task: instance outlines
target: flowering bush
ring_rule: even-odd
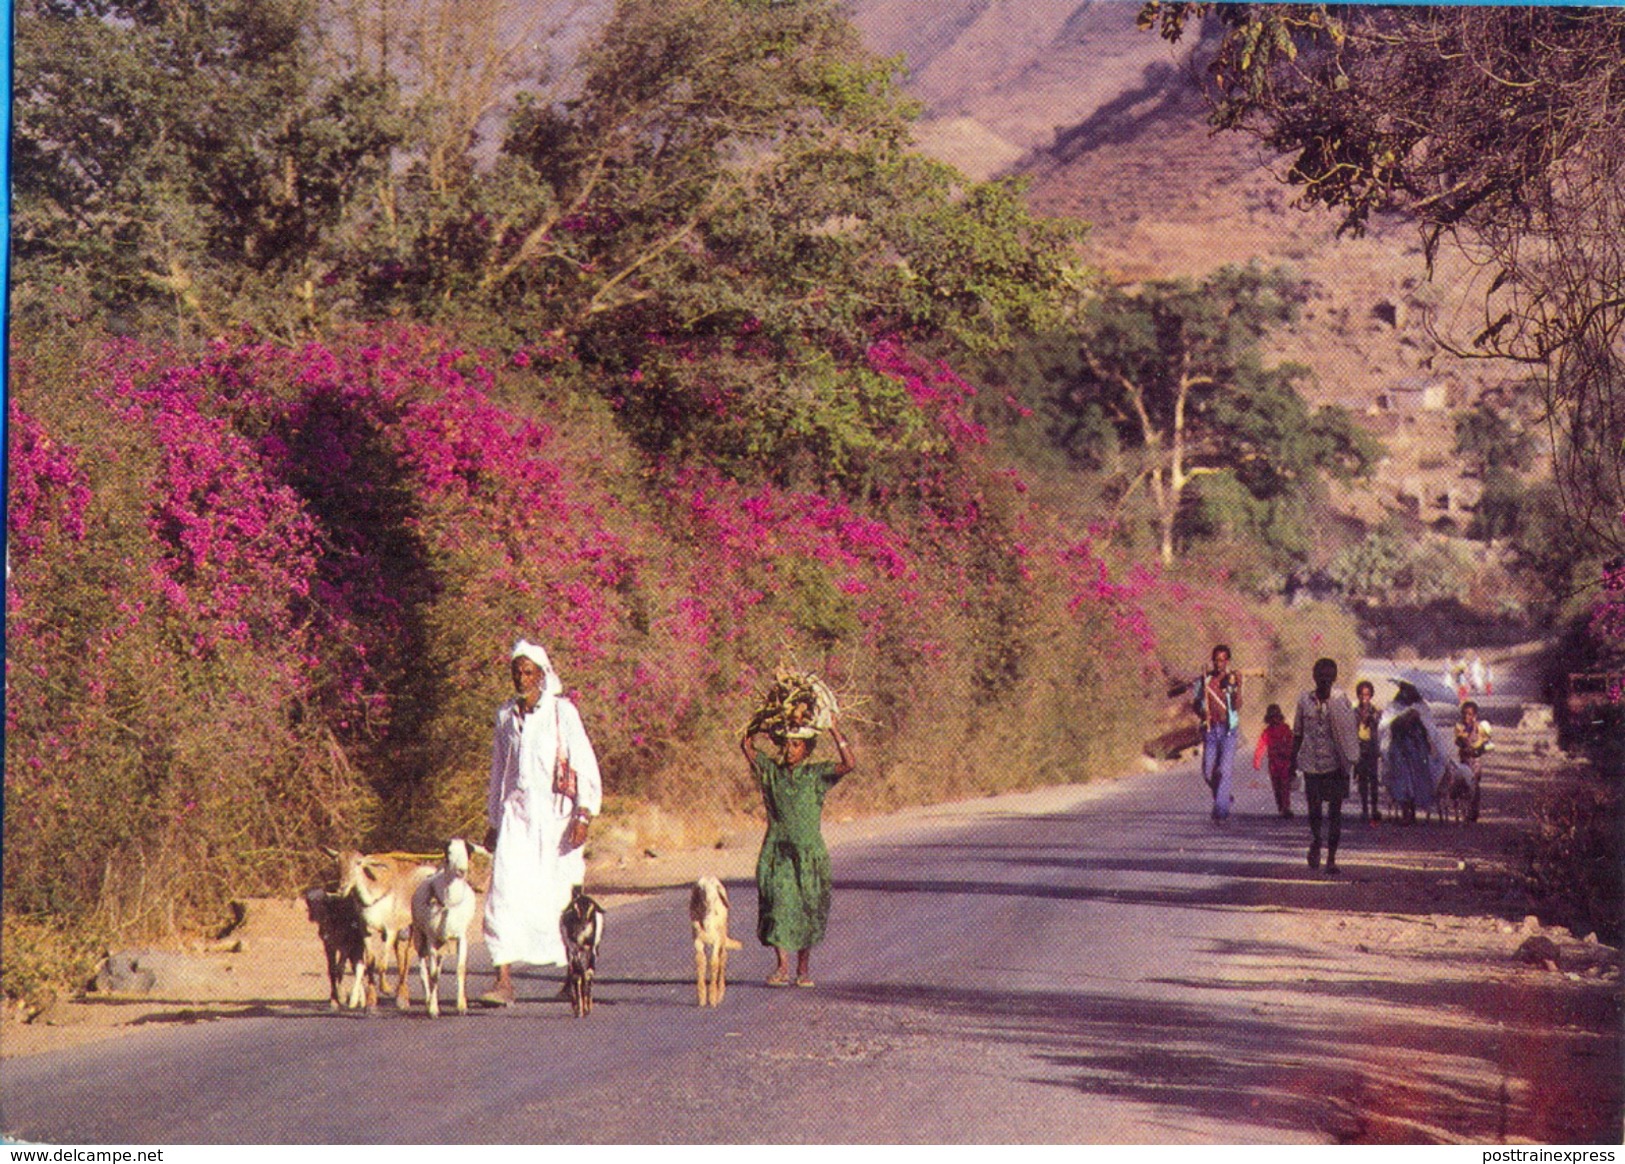
[[[988,443],[987,428],[967,416],[968,406],[978,392],[944,362],[921,360],[896,340],[885,340],[871,345],[866,354],[868,366],[874,371],[901,383],[917,406],[931,417],[951,445],[960,449]]]
[[[491,712],[508,691],[508,647],[521,636],[547,644],[591,731],[614,802],[647,801],[695,817],[754,808],[755,791],[732,746],[742,717],[779,665],[807,666],[849,697],[870,777],[836,793],[850,807],[873,808],[1085,776],[1114,766],[1138,744],[1165,675],[1190,670],[1189,644],[1222,632],[1259,658],[1275,649],[1270,628],[1219,586],[1197,587],[1117,563],[1102,530],[1077,531],[1039,507],[969,413],[975,390],[947,367],[890,342],[873,345],[861,370],[902,406],[886,469],[845,492],[782,479],[771,456],[752,474],[735,458],[650,461],[625,434],[616,407],[579,367],[471,352],[428,328],[375,327],[305,346],[220,341],[192,353],[115,343],[54,378],[19,363],[14,389],[6,763],[7,909],[34,916],[91,912],[140,929],[169,925],[166,902],[195,913],[311,875],[318,843],[430,846],[449,834],[481,831]]]
[[[1606,655],[1616,660],[1625,659],[1625,554],[1604,563],[1601,584],[1601,596],[1593,609],[1589,622],[1589,630],[1592,637]],[[1609,696],[1616,702],[1625,701],[1625,675],[1618,675],[1612,681]]]
[[[363,686],[376,729],[386,732],[412,698],[424,695],[418,673],[441,666],[453,667],[453,687],[468,679],[470,665],[488,663],[502,640],[532,634],[589,660],[605,654],[622,614],[618,594],[634,565],[595,508],[598,503],[551,453],[552,431],[500,409],[490,400],[491,372],[479,361],[428,333],[403,329],[364,336],[338,348],[312,346],[262,360],[290,386],[286,405],[273,416],[264,443],[269,458],[304,500],[323,532],[325,552],[314,568],[322,607],[342,612],[362,630],[359,651],[329,664]],[[430,611],[453,600],[485,611],[483,631],[491,639],[472,654],[446,656]]]
[[[78,463],[77,449],[57,444],[34,417],[24,412],[13,397],[9,410],[10,447],[8,453],[13,488],[8,489],[7,506],[8,542],[8,570],[12,560],[22,567],[43,548],[48,537],[55,535],[78,541],[85,536],[84,514],[90,499],[90,488]]]
[[[224,640],[256,646],[302,639],[313,570],[317,559],[316,528],[291,490],[271,477],[255,446],[236,429],[232,417],[216,410],[218,369],[208,364],[166,369],[146,380],[122,370],[96,395],[119,422],[150,434],[158,459],[148,485],[145,520],[154,554],[147,566],[153,592],[192,633],[181,648],[200,658],[215,652]],[[302,654],[293,661],[306,669],[316,660]]]
[[[231,893],[278,885],[298,864],[314,833],[364,820],[368,804],[319,721],[305,714],[313,689],[313,634],[305,597],[317,552],[316,531],[293,492],[275,480],[193,367],[122,345],[81,366],[71,393],[39,383],[25,363],[14,365],[12,418],[17,448],[10,533],[17,548],[7,592],[6,878],[8,910],[74,915],[97,907],[149,925],[174,924],[149,886],[163,882],[166,905],[182,917]]]

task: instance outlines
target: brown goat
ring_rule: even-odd
[[[353,850],[344,852],[323,848],[336,862],[339,879],[338,895],[353,897],[370,937],[382,946],[377,958],[380,965],[394,946],[397,966],[395,1004],[403,1009],[409,1006],[409,974],[412,952],[410,939],[412,899],[417,886],[434,875],[436,866],[422,861],[414,855],[397,853],[365,854]],[[352,988],[351,1007],[360,1007],[364,988],[359,978]]]
[[[377,961],[376,951],[369,957],[368,932],[353,896],[336,894],[320,888],[311,888],[304,895],[308,918],[317,925],[318,934],[323,944],[330,987],[329,1006],[336,1009],[346,1004],[341,1001],[341,984],[346,974],[351,973],[366,980],[365,1001],[368,1006],[375,1005],[377,991],[370,965]]]

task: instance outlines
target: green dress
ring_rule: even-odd
[[[756,754],[753,765],[764,795],[768,824],[757,864],[758,906],[757,935],[762,944],[788,950],[806,949],[823,940],[830,906],[831,866],[828,851],[820,831],[821,813],[827,792],[839,779],[836,761],[806,761],[792,768],[772,757]]]

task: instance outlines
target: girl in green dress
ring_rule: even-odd
[[[811,761],[817,732],[809,727],[798,727],[772,741],[781,746],[777,755],[758,750],[759,732],[746,735],[741,748],[763,792],[768,823],[757,865],[759,940],[776,951],[777,966],[766,982],[772,987],[790,984],[788,952],[797,950],[795,986],[811,987],[810,948],[824,938],[830,902],[831,864],[820,827],[823,802],[830,788],[853,769],[851,747],[833,723],[828,730],[837,750],[838,761]]]

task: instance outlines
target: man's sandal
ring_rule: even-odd
[[[780,973],[772,973],[765,981],[765,985],[769,987],[785,987],[790,984],[787,975]]]
[[[807,988],[813,988],[816,984],[811,978],[802,976],[795,979],[794,984],[796,987]]]

